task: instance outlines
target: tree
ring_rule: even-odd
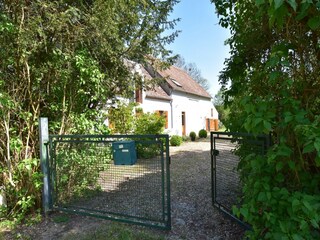
[[[180,68],[185,70],[190,76],[206,90],[209,90],[210,86],[208,80],[203,77],[200,68],[199,70],[195,63],[186,63],[184,58],[180,55],[178,55],[174,63],[174,65]]]
[[[24,214],[34,207],[40,206],[40,191],[41,181],[39,173],[38,147],[38,130],[37,123],[39,116],[48,116],[51,122],[50,131],[57,134],[78,133],[90,129],[99,129],[97,117],[102,115],[100,109],[104,102],[118,94],[129,96],[133,93],[134,80],[140,80],[129,71],[125,63],[126,58],[143,63],[151,56],[167,61],[171,61],[171,52],[165,49],[165,45],[173,41],[177,31],[168,36],[161,35],[165,30],[174,28],[176,20],[168,21],[168,16],[177,0],[167,0],[130,1],[122,0],[82,0],[78,1],[62,0],[57,1],[45,0],[26,1],[22,0],[5,0],[0,2],[0,141],[0,186],[4,186],[7,194],[8,210],[4,213],[9,213],[12,218],[22,219]]]
[[[221,123],[225,126],[228,126],[228,122],[229,118],[230,109],[227,104],[226,105],[223,96],[224,92],[221,88],[215,96],[214,95],[213,103],[215,107],[219,114],[219,119]]]
[[[112,126],[112,131],[116,133],[124,134],[129,133],[133,131],[135,116],[133,113],[134,111],[134,107],[137,105],[134,103],[129,103],[127,104],[120,101],[116,103],[118,105],[114,108],[110,108],[108,112],[107,119],[108,117],[109,122]]]
[[[320,32],[320,14],[318,1],[279,1],[275,0],[237,1],[213,0],[220,18],[220,24],[224,27],[228,27],[231,32],[231,38],[227,41],[230,46],[231,54],[230,58],[226,60],[224,68],[220,76],[220,83],[225,87],[230,83],[230,87],[225,93],[225,97],[230,99],[230,131],[245,131],[257,134],[271,132],[274,144],[265,156],[240,156],[241,160],[239,167],[244,187],[244,203],[236,213],[243,216],[246,221],[252,225],[253,231],[248,234],[254,239],[318,239],[320,235],[319,224],[320,209],[318,204],[320,200],[319,190],[320,172],[320,110],[320,81],[319,72],[320,50],[319,46]]]

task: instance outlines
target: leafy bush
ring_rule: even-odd
[[[182,136],[182,141],[184,142],[188,141],[188,137],[186,136]]]
[[[192,133],[191,131],[189,135],[191,139],[191,141],[195,141],[196,137],[196,134],[193,130]]]
[[[181,137],[177,135],[174,135],[170,138],[170,142],[171,146],[180,146],[182,142],[182,137]]]
[[[137,134],[160,134],[163,132],[165,125],[165,119],[161,116],[155,113],[144,113],[140,115],[136,120],[134,128],[134,133]]]
[[[135,125],[134,133],[143,135],[148,134],[160,134],[163,132],[165,125],[165,119],[161,116],[155,113],[141,113],[136,120]],[[140,139],[138,140],[143,142],[136,145],[137,147],[137,152],[138,158],[151,158],[159,154],[160,152],[159,144],[152,144],[148,143],[148,144],[144,143],[144,141],[150,141],[150,138],[143,138],[145,139]]]
[[[112,149],[107,146],[103,148],[99,147],[96,149],[92,143],[61,143],[57,149],[56,164],[57,190],[57,201],[60,203],[64,203],[81,197],[85,197],[88,192],[98,187],[97,182],[100,172],[108,169],[111,161]]]
[[[39,159],[23,159],[17,166],[17,170],[14,175],[16,185],[14,186],[10,184],[6,185],[3,193],[6,194],[7,206],[2,208],[0,212],[0,219],[14,219],[15,223],[19,223],[25,219],[25,215],[31,213],[37,213],[35,206],[41,205],[40,199],[41,195],[42,179],[42,175],[39,171]]]
[[[225,126],[233,132],[249,132],[257,135],[263,133],[267,134],[272,133],[272,140],[274,144],[263,157],[255,154],[241,154],[239,168],[243,185],[243,205],[234,211],[252,226],[252,231],[247,232],[249,239],[320,239],[320,190],[319,186],[320,178],[320,88],[314,85],[319,82],[319,50],[313,51],[319,42],[309,43],[320,38],[319,26],[320,12],[316,9],[320,6],[314,1],[259,1],[249,6],[245,1],[237,1],[237,7],[225,5],[230,1],[214,1],[221,16],[220,23],[235,32],[229,40],[232,54],[226,61],[226,68],[221,72],[220,79],[223,88],[228,90],[224,92],[226,104],[230,107],[230,114]],[[256,39],[266,39],[266,36],[273,36],[262,43]]]
[[[127,104],[119,102],[117,104],[117,108],[110,108],[108,111],[108,116],[107,116],[112,127],[112,131],[115,133],[119,133],[123,134],[131,132],[134,127],[134,116],[133,111],[135,104],[136,103],[131,103]]]
[[[207,131],[203,129],[201,129],[198,134],[199,137],[202,138],[207,138]]]

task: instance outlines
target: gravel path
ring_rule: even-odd
[[[210,171],[210,139],[204,141],[192,142],[187,142],[178,147],[170,147],[171,165],[171,195],[172,217],[172,231],[161,231],[153,230],[155,234],[164,236],[168,240],[184,239],[193,240],[207,240],[211,239],[216,240],[241,239],[243,235],[243,229],[238,225],[230,220],[218,210],[212,206]],[[86,232],[93,232],[102,225],[108,224],[112,224],[111,221],[76,215],[70,217],[67,221],[59,223],[53,219],[59,216],[54,214],[42,222],[31,227],[24,227],[18,230],[19,234],[27,239],[63,239],[71,234],[75,234],[81,240],[81,233]],[[142,227],[136,226],[129,226],[132,228],[142,229]],[[8,235],[9,240],[12,236]]]
[[[188,142],[179,147],[170,147],[171,161],[172,215],[173,224],[172,231],[168,234],[167,239],[204,239],[240,239],[243,234],[243,229],[227,218],[215,208],[212,206],[211,189],[210,154],[210,142],[206,141],[202,142]]]

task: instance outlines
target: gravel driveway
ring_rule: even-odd
[[[171,196],[172,204],[172,231],[167,235],[167,239],[218,239],[240,239],[243,234],[243,229],[238,225],[230,220],[218,210],[212,206],[211,189],[210,154],[210,142],[208,138],[204,141],[192,142],[188,142],[179,147],[170,147],[171,161],[171,184],[172,192]]]
[[[171,195],[172,217],[172,231],[165,231],[151,230],[169,240],[182,239],[195,240],[224,239],[241,239],[243,235],[243,229],[237,224],[229,219],[218,210],[212,206],[210,171],[210,139],[203,140],[205,141],[187,142],[178,147],[170,147],[171,163]],[[63,239],[71,234],[75,234],[79,240],[82,232],[94,231],[104,224],[110,224],[111,221],[76,215],[72,216],[65,222],[59,223],[53,220],[54,215],[41,222],[31,227],[23,227],[17,231],[28,239]],[[137,226],[129,226],[138,229],[144,228]]]

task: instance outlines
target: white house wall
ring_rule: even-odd
[[[165,132],[174,135],[182,135],[182,112],[185,112],[186,135],[188,136],[191,131],[198,133],[200,129],[206,129],[206,119],[211,118],[218,119],[218,114],[215,108],[212,103],[209,99],[194,95],[181,92],[173,92],[171,96],[172,98],[172,102],[165,100],[157,99],[143,98],[143,102],[140,106],[145,112],[166,111],[168,112],[168,128]]]
[[[185,112],[185,116],[186,134],[187,136],[192,130],[198,134],[199,130],[206,129],[206,119],[211,118],[218,119],[218,114],[216,110],[211,101],[207,98],[205,98],[194,95],[181,92],[173,92],[171,96],[173,100],[172,102],[173,112],[173,132],[178,135],[182,135],[182,112]],[[212,108],[213,115],[211,115],[211,110]]]

